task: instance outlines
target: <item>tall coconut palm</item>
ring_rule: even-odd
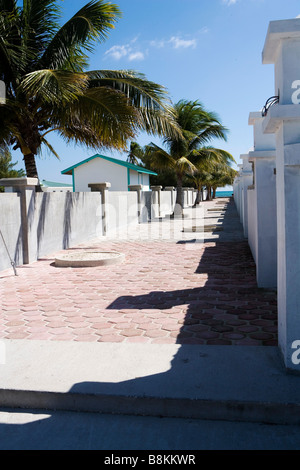
[[[17,170],[14,168],[17,164],[17,162],[13,163],[11,154],[8,148],[7,148],[0,147],[0,179],[3,178],[14,178],[26,176],[23,170],[21,169]],[[0,192],[3,192],[4,188],[0,186]]]
[[[55,131],[67,142],[72,141],[95,149],[110,148],[125,150],[127,141],[135,136],[141,130],[158,135],[172,134],[177,132],[166,91],[163,87],[146,79],[144,75],[131,71],[98,70],[88,71],[88,56],[94,49],[97,42],[103,42],[121,15],[119,8],[115,5],[101,0],[91,0],[63,25],[58,25],[61,14],[57,0],[23,0],[22,5],[16,0],[0,0],[0,79],[6,83],[6,103],[0,105],[0,144],[9,145],[23,153],[27,177],[37,177],[36,158],[44,144],[55,156],[59,157],[46,138],[49,133]]]
[[[143,157],[144,153],[143,148],[136,142],[131,142],[127,158],[127,162],[137,165]]]
[[[212,194],[212,198],[216,198],[216,191],[218,187],[222,187],[228,185],[232,185],[237,173],[238,172],[229,166],[223,163],[218,163],[213,166],[211,173],[211,182]]]
[[[182,214],[183,204],[183,192],[182,187],[183,179],[186,174],[193,174],[202,162],[211,159],[217,160],[230,159],[234,159],[231,155],[223,150],[207,146],[210,141],[216,137],[226,141],[227,130],[221,123],[218,117],[215,113],[207,111],[199,101],[180,100],[174,107],[175,118],[181,131],[181,135],[173,136],[166,136],[163,141],[167,150],[151,142],[145,149],[146,155],[151,164],[151,167],[156,170],[169,168],[176,173],[177,185],[176,208],[177,212]]]

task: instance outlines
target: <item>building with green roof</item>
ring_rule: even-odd
[[[150,191],[150,175],[156,175],[158,174],[141,166],[135,165],[125,161],[97,154],[96,154],[62,171],[62,175],[71,175],[73,182],[73,192],[83,192],[90,191],[89,184],[107,182],[111,184],[111,191],[128,191],[131,185],[141,185],[143,191]]]

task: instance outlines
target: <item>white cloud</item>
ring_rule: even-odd
[[[117,61],[122,59],[126,59],[129,61],[139,61],[144,60],[146,55],[148,54],[148,50],[143,51],[141,47],[139,47],[138,42],[138,37],[136,37],[129,42],[129,43],[121,45],[115,45],[113,46],[105,52],[105,56],[107,56]],[[150,41],[150,47],[160,48],[171,47],[175,49],[180,49],[195,48],[197,44],[197,39],[184,39],[178,35],[177,36],[173,35],[170,39],[154,40]],[[201,31],[202,34],[208,32],[208,28],[203,28]]]
[[[110,56],[116,60],[120,60],[123,57],[127,56],[129,52],[128,46],[126,45],[120,46],[116,45],[114,46],[113,46],[108,50],[105,53],[105,55],[109,55]]]
[[[210,32],[208,31],[210,31],[208,27],[204,26],[206,27],[203,27],[200,31],[201,34],[206,34]]]
[[[150,46],[158,48],[163,48],[168,46],[169,45],[176,49],[184,49],[192,47],[196,47],[197,43],[196,39],[182,39],[181,37],[177,36],[173,36],[168,40],[153,40],[150,42]],[[203,32],[207,32],[206,28]]]
[[[228,6],[230,6],[236,4],[238,0],[222,0],[222,2]]]
[[[153,40],[151,41],[150,42],[150,46],[158,48],[162,48],[165,47],[166,43],[166,41],[162,40]]]
[[[138,60],[143,60],[144,58],[144,53],[140,51],[132,49],[132,45],[137,41],[137,38],[134,38],[129,44],[112,46],[110,49],[105,52],[105,55],[109,56],[115,60],[119,60],[126,57],[131,61]]]
[[[134,52],[128,55],[130,56],[128,57],[130,61],[137,60],[144,60],[144,53],[140,52]]]
[[[196,41],[195,39],[189,40],[184,40],[177,36],[173,36],[169,41],[174,47],[176,49],[183,48],[196,47],[197,42]]]

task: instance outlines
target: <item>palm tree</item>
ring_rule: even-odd
[[[225,159],[234,159],[231,155],[223,150],[210,147],[205,145],[214,138],[218,138],[226,140],[227,129],[221,124],[219,119],[215,113],[207,111],[199,101],[194,101],[180,100],[174,107],[174,112],[176,120],[181,131],[181,135],[173,136],[166,136],[163,141],[167,149],[166,150],[151,142],[145,149],[146,156],[151,163],[151,167],[156,170],[163,169],[169,169],[176,172],[177,186],[176,209],[178,213],[182,213],[183,205],[183,192],[182,187],[183,179],[186,174],[194,174],[198,166],[205,161],[212,159],[219,161]]]
[[[193,174],[189,176],[197,190],[196,199],[195,197],[194,207],[198,206],[203,198],[203,188],[206,187],[207,191],[207,195],[206,200],[213,200],[216,196],[216,188],[233,184],[233,181],[237,173],[230,165],[231,161],[235,160],[227,157],[227,152],[222,151],[219,159],[212,158],[201,163]]]
[[[130,147],[127,158],[127,162],[137,165],[142,158],[143,158],[144,152],[142,147],[136,142],[131,142]]]
[[[210,178],[211,178],[208,168],[209,165],[199,165],[195,172],[193,173],[194,174],[188,175],[190,180],[191,179],[193,183],[193,184],[197,190],[196,197],[194,203],[194,207],[197,207],[203,200],[203,193],[204,187],[208,186],[210,182]]]
[[[88,54],[92,52],[97,42],[103,42],[121,14],[117,5],[100,0],[91,0],[61,27],[58,22],[61,16],[57,0],[24,0],[21,8],[18,0],[0,0],[0,79],[6,84],[6,102],[0,105],[0,145],[12,146],[14,150],[20,149],[23,154],[27,177],[38,177],[35,157],[40,154],[43,144],[58,158],[57,154],[46,138],[49,133],[55,131],[68,143],[72,141],[94,149],[109,148],[124,150],[127,142],[142,130],[155,135],[178,134],[165,88],[146,79],[144,75],[131,71],[98,70],[88,71]]]
[[[17,162],[13,163],[11,154],[8,148],[2,148],[4,147],[0,148],[0,179],[5,178],[16,178],[25,176],[25,172],[21,169],[17,170],[14,168],[17,164]],[[4,192],[4,188],[0,186],[0,192]]]
[[[238,172],[229,166],[223,163],[218,163],[214,165],[211,174],[212,179],[211,183],[212,193],[212,198],[216,198],[216,191],[218,187],[220,187],[228,185],[232,185],[237,173]]]

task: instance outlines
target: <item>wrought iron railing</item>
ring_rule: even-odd
[[[267,115],[269,108],[273,105],[278,103],[279,101],[279,96],[271,96],[266,102],[262,110],[262,116],[265,117]]]

